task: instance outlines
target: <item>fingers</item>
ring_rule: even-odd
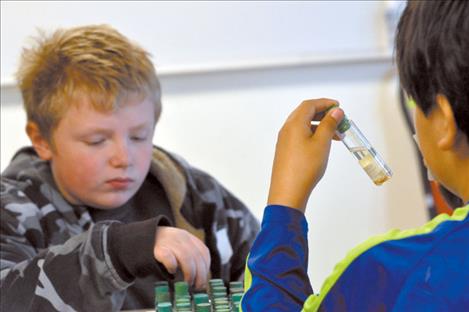
[[[333,137],[333,140],[338,141],[340,141],[342,139],[341,136],[337,135],[337,131],[336,131]],[[310,129],[311,129],[312,134],[313,133],[315,133],[318,126],[318,124],[312,124]]]
[[[200,257],[200,261],[197,262],[198,266],[197,273],[195,280],[195,285],[196,289],[205,289],[207,284],[210,268],[211,259],[209,250],[206,245],[202,242],[196,237],[192,236],[191,238],[194,244],[195,248],[197,248],[199,252]]]
[[[338,106],[340,104],[336,100],[324,98],[319,99],[312,99],[303,101],[292,113],[290,116],[299,120],[300,121],[309,123],[313,120],[319,120],[318,115],[320,118],[322,112],[326,111],[330,107],[334,105]]]
[[[154,254],[156,259],[157,260],[161,263],[162,263],[169,273],[174,274],[176,273],[178,267],[178,263],[176,258],[175,256],[169,248],[163,246],[156,249],[155,250]]]
[[[341,121],[344,115],[343,111],[339,108],[335,108],[327,112],[332,106],[338,106],[339,104],[336,100],[330,99],[322,98],[320,99],[312,99],[303,101],[290,115],[285,124],[285,128],[292,128],[293,131],[300,131],[305,135],[311,136],[313,134],[316,141],[324,143],[333,139],[340,139],[335,133],[339,122]],[[306,128],[309,132],[304,132]],[[315,124],[311,124],[312,121]]]
[[[191,250],[185,249],[183,253],[179,255],[178,261],[181,267],[185,281],[192,285],[197,289],[203,289],[207,285],[208,279],[208,275],[210,267],[210,256],[207,248],[198,238],[188,233],[190,241],[190,245]]]
[[[314,188],[323,176],[327,167],[331,141],[335,135],[338,122],[344,117],[343,111],[337,108],[327,111],[332,106],[338,106],[338,102],[331,99],[304,100],[290,115],[278,134],[268,199],[268,204],[279,204],[297,209],[304,212],[308,198]],[[312,121],[320,121],[312,123]]]
[[[154,253],[155,259],[164,265],[167,270],[171,273],[175,273],[178,268],[182,271],[185,281],[199,289],[204,288],[207,284],[210,267],[210,254],[208,249],[203,242],[193,235],[184,230],[171,227],[162,227],[158,228],[155,242]]]
[[[180,254],[178,258],[178,262],[180,266],[183,273],[184,279],[189,285],[193,285],[195,279],[197,275],[197,269],[198,265],[196,260],[195,258],[186,254]]]

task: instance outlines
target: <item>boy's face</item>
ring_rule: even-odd
[[[52,136],[55,148],[50,148],[39,154],[42,158],[50,161],[54,179],[63,196],[72,204],[80,204],[102,209],[112,209],[120,206],[127,202],[137,191],[143,182],[149,170],[152,153],[152,142],[155,125],[155,109],[153,104],[149,99],[139,100],[134,99],[122,104],[117,111],[101,112],[94,110],[87,101],[71,107],[62,118]]]
[[[433,149],[431,144],[430,144],[432,140],[430,140],[429,136],[432,132],[428,130],[431,125],[429,121],[421,109],[416,105],[413,110],[414,110],[414,124],[417,140],[418,146],[424,158],[425,165],[428,167],[427,158],[431,157],[432,153],[431,150]]]

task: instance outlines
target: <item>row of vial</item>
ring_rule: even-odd
[[[230,312],[239,311],[239,307],[244,290],[242,282],[235,281],[229,282],[229,290],[225,285],[223,279],[210,279],[207,292],[202,292],[191,294],[189,290],[189,286],[187,282],[182,281],[174,283],[174,287],[173,296],[171,296],[170,288],[167,281],[155,282],[155,310],[158,312],[193,312]]]

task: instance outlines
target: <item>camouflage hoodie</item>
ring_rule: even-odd
[[[259,227],[258,222],[243,204],[206,173],[192,167],[182,159],[155,147],[150,172],[147,179],[157,179],[167,200],[168,209],[159,209],[165,205],[151,200],[139,201],[139,209],[147,210],[151,218],[144,220],[125,217],[129,214],[118,215],[107,220],[94,222],[90,208],[82,206],[73,206],[66,202],[55,186],[48,163],[40,160],[32,148],[21,149],[15,156],[9,166],[2,174],[1,185],[0,251],[1,289],[1,311],[111,311],[153,307],[153,281],[178,278],[166,272],[163,266],[154,260],[152,253],[156,228],[160,225],[169,225],[185,229],[200,238],[208,246],[211,256],[211,276],[222,278],[226,281],[240,279],[244,270],[245,260]],[[136,196],[152,198],[152,188],[138,191]],[[129,204],[119,210],[136,209],[137,205]]]

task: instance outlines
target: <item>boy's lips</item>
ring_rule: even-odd
[[[106,183],[109,185],[114,189],[116,189],[120,190],[125,189],[129,187],[132,182],[133,184],[133,179],[127,178],[117,178],[106,181]]]

